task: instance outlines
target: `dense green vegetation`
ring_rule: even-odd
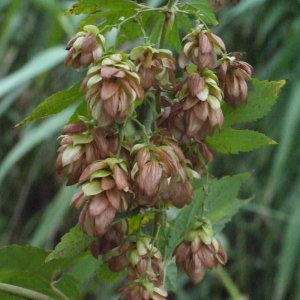
[[[230,261],[224,270],[210,272],[200,285],[193,286],[184,275],[178,279],[179,290],[177,296],[170,294],[170,299],[224,299],[228,297],[228,290],[239,299],[244,295],[250,299],[300,299],[299,246],[300,207],[299,196],[300,188],[299,163],[299,100],[300,90],[299,75],[300,63],[298,46],[300,42],[300,4],[294,1],[266,0],[242,0],[237,6],[229,5],[218,13],[219,24],[214,31],[225,40],[228,51],[240,50],[246,53],[243,59],[254,66],[255,72],[253,77],[272,80],[288,79],[277,103],[267,117],[255,123],[242,127],[263,132],[279,143],[250,153],[235,155],[218,155],[211,166],[212,173],[217,177],[251,171],[252,175],[243,187],[242,198],[254,198],[226,227],[220,238],[226,246]],[[77,223],[78,212],[68,207],[75,188],[65,187],[55,173],[57,141],[62,126],[73,112],[73,107],[58,115],[15,129],[14,125],[26,118],[39,103],[55,92],[69,87],[79,79],[76,73],[62,66],[65,43],[75,34],[80,19],[73,16],[62,16],[62,12],[70,7],[72,1],[44,0],[6,0],[0,2],[0,111],[2,134],[0,151],[1,155],[0,170],[0,218],[1,246],[12,244],[39,246],[51,250],[59,241],[61,236]],[[73,274],[81,274],[86,281],[82,287],[83,299],[113,299],[115,288],[120,282],[113,283],[105,280],[95,288],[93,273],[96,261],[89,259],[83,265],[90,265],[89,270],[79,263],[73,270]],[[161,5],[164,1],[148,1],[152,6]]]

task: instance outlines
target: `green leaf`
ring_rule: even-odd
[[[228,223],[232,218],[238,211],[249,203],[252,199],[253,198],[249,198],[251,199],[243,200],[236,199],[232,202],[230,210],[227,211],[225,215],[216,222],[213,225],[213,229],[217,232],[221,232],[223,229],[226,223]]]
[[[174,260],[171,260],[167,266],[166,270],[165,287],[167,291],[173,291],[175,294],[177,291],[177,268],[176,264]]]
[[[160,13],[153,14],[153,12],[146,12],[142,14],[142,25],[149,37],[150,43],[157,45],[158,39],[159,36],[162,29],[162,25],[164,21],[164,14],[158,14]]]
[[[109,269],[109,265],[107,261],[101,264],[99,269],[97,272],[97,273],[101,280],[110,282],[111,283],[115,283],[122,277],[126,274],[126,270],[125,269],[120,272],[113,272]]]
[[[122,24],[121,28],[120,26],[120,31],[116,40],[115,47],[116,47],[125,43],[129,41],[133,41],[133,40],[141,37],[142,35],[141,27],[138,24],[135,20],[132,19]]]
[[[214,14],[210,5],[210,0],[190,0],[183,6],[187,8],[187,9],[192,8],[194,13],[196,9],[198,16],[203,22],[204,22],[208,24],[217,25],[218,23],[216,18]]]
[[[51,96],[42,102],[31,114],[31,115],[21,122],[14,127],[17,127],[25,124],[34,121],[56,114],[62,111],[72,104],[83,99],[84,95],[78,91],[81,85],[82,81],[80,81],[73,85],[70,89],[56,93]]]
[[[74,123],[81,121],[79,117],[82,116],[88,118],[87,105],[87,104],[86,100],[83,100],[77,107],[73,114],[70,118],[67,124]]]
[[[174,49],[179,49],[181,45],[181,43],[179,33],[179,29],[177,21],[177,15],[176,15],[173,26],[171,28],[170,26],[167,28],[166,43],[171,47]]]
[[[111,26],[117,25],[125,19],[129,18],[133,16],[137,13],[136,9],[139,8],[137,4],[131,1],[121,0],[116,0],[112,1],[108,0],[79,0],[79,2],[73,5],[73,6],[66,14],[72,13],[73,14],[88,14],[93,13],[83,19],[80,24],[80,28],[86,25],[94,25],[98,27],[103,35],[108,32],[112,29]],[[129,22],[125,22],[122,26],[121,30],[123,35],[126,35],[127,39],[131,40],[141,33],[140,29],[137,23],[134,23],[131,19]]]
[[[86,14],[93,13],[97,12],[101,10],[111,10],[115,11],[118,16],[122,17],[124,11],[128,10],[128,7],[131,7],[132,10],[138,7],[137,4],[132,1],[122,0],[113,0],[115,1],[107,0],[79,0],[78,3],[75,3],[70,10],[66,11],[65,14]]]
[[[258,148],[272,144],[276,144],[276,142],[270,139],[265,135],[255,131],[249,130],[236,130],[229,128],[225,128],[219,132],[215,131],[214,135],[205,139],[209,146],[210,146],[217,151],[222,153],[229,154],[227,153],[236,154],[242,152],[246,152],[251,151]]]
[[[46,258],[49,253],[43,249],[41,249],[29,246],[23,248],[17,245],[0,248],[0,280],[1,282],[18,286],[36,291],[57,299],[61,299],[51,287],[53,283],[56,289],[57,289],[68,297],[78,298],[79,295],[77,287],[78,282],[72,275],[66,274],[61,277],[58,281],[53,282],[54,278],[61,273],[62,269],[67,264],[62,260],[53,261],[47,264],[44,263]]]
[[[208,186],[208,195],[205,201],[205,207],[204,216],[208,218],[213,224],[217,222],[221,222],[228,214],[232,214],[233,209],[236,213],[239,208],[243,206],[241,202],[246,202],[243,204],[247,204],[249,200],[237,200],[236,198],[241,186],[250,175],[250,173],[243,173],[230,177],[231,176],[226,176],[218,180],[215,179],[210,182]],[[199,196],[202,197],[203,190],[198,190],[195,197]]]
[[[208,194],[205,194],[202,187],[195,190],[193,200],[191,204],[182,209],[175,219],[170,222],[170,226],[166,229],[164,234],[166,241],[164,256],[166,258],[170,257],[175,247],[178,243],[182,234],[197,217],[201,217],[203,212],[203,202],[204,204],[205,210],[203,215],[209,219],[214,223],[218,222],[238,206],[236,202],[236,198],[242,184],[250,175],[248,172],[243,174],[239,174],[231,177],[227,176],[222,178],[219,180],[215,179],[208,182],[207,187]],[[199,180],[194,183],[199,185]]]
[[[180,50],[181,46],[181,36],[179,36],[184,34],[182,33],[190,32],[192,26],[192,22],[191,21],[186,14],[179,12],[178,11],[176,15],[175,16],[173,25],[168,27],[168,29],[166,37],[166,42],[169,46],[178,51]]]
[[[64,293],[70,298],[74,299],[78,299],[79,295],[80,294],[78,285],[81,282],[72,275],[67,273],[64,273],[55,283],[55,287],[62,291],[68,291]],[[78,284],[74,284],[75,283],[76,283]]]
[[[55,248],[48,257],[47,256],[46,262],[48,262],[54,259],[64,258],[68,258],[76,256],[84,251],[87,246],[93,242],[95,238],[87,235],[80,230],[78,225],[74,226],[69,232],[62,237],[61,241]]]
[[[249,85],[248,102],[246,105],[241,105],[234,109],[229,106],[230,105],[225,104],[222,108],[224,116],[224,127],[228,127],[235,123],[243,123],[255,121],[265,116],[270,110],[270,109],[276,102],[280,89],[286,82],[285,79],[277,82],[261,81],[255,78],[251,80]]]

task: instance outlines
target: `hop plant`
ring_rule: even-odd
[[[258,84],[253,80],[253,87],[262,90],[271,86],[274,91],[266,96],[268,100],[259,102],[259,96],[248,100],[248,83],[254,70],[248,63],[239,60],[240,52],[227,53],[223,40],[212,32],[208,25],[217,23],[213,12],[195,1],[169,0],[165,7],[155,8],[133,1],[107,1],[99,0],[97,5],[91,1],[78,1],[66,14],[92,13],[81,21],[80,30],[67,44],[67,54],[63,63],[79,71],[86,70],[84,78],[69,89],[52,96],[39,106],[33,114],[18,125],[56,113],[83,99],[62,131],[56,164],[57,174],[66,180],[67,185],[77,185],[78,190],[71,200],[71,205],[78,210],[78,224],[49,258],[69,258],[80,251],[89,250],[95,258],[101,257],[100,269],[107,264],[111,272],[126,271],[126,280],[120,280],[120,299],[164,300],[168,294],[164,286],[173,267],[185,271],[194,284],[201,282],[207,270],[227,263],[227,254],[216,234],[208,217],[223,224],[241,204],[237,197],[237,189],[249,175],[243,174],[216,180],[210,172],[209,163],[213,160],[215,151],[234,153],[255,149],[273,142],[258,132],[246,130],[239,131],[229,127],[236,122],[257,120],[269,108],[282,83],[275,85],[268,83]],[[117,34],[115,45],[107,44],[104,35],[110,31]],[[65,295],[57,290],[58,285],[50,283],[51,293],[67,299]],[[217,9],[227,1],[211,1],[211,5]],[[163,22],[152,22],[156,13],[164,16]],[[251,99],[252,105],[244,107]],[[182,39],[182,32],[188,32]]]
[[[235,57],[226,55],[223,40],[212,33],[200,24],[183,39],[184,43],[178,59],[179,66],[183,69],[184,75],[181,80],[176,79],[176,62],[170,50],[145,45],[134,48],[129,54],[114,52],[103,53],[105,39],[101,35],[93,26],[84,26],[85,32],[78,33],[68,44],[69,51],[65,64],[77,67],[93,64],[82,83],[80,90],[86,94],[87,110],[93,121],[67,125],[63,130],[63,137],[57,160],[57,170],[59,174],[69,178],[68,184],[78,183],[82,189],[75,194],[71,202],[78,210],[83,206],[79,219],[80,228],[87,234],[97,238],[88,246],[94,257],[102,256],[107,257],[111,271],[116,272],[126,269],[129,283],[120,289],[121,299],[166,299],[167,293],[163,287],[165,275],[164,261],[156,240],[157,236],[146,236],[142,231],[142,224],[137,232],[129,233],[127,219],[122,220],[116,224],[113,223],[117,213],[130,213],[132,209],[147,210],[163,216],[167,207],[172,206],[181,209],[190,204],[193,198],[192,178],[198,179],[207,170],[205,165],[213,159],[213,152],[204,141],[207,136],[211,136],[216,128],[222,130],[224,120],[222,105],[224,100],[233,106],[246,102],[247,86],[246,82],[252,74],[252,67],[246,63],[235,61]],[[178,269],[184,269],[194,283],[199,283],[207,270],[219,264],[223,266],[227,260],[227,255],[221,244],[215,237],[209,220],[202,218],[190,226],[173,252]],[[147,132],[138,119],[137,101],[150,103],[151,98],[159,103],[153,116],[151,131]],[[127,135],[126,126],[127,122],[136,122],[140,128],[142,135],[136,137]],[[154,222],[154,227],[163,225]]]
[[[81,211],[79,215],[79,229],[95,239],[87,246],[94,257],[102,256],[102,260],[107,261],[111,272],[119,272],[126,269],[128,282],[119,289],[121,299],[166,299],[167,293],[164,287],[166,272],[166,263],[170,264],[172,252],[178,269],[183,269],[195,284],[201,281],[207,270],[219,265],[224,266],[227,261],[226,251],[216,237],[209,220],[204,217],[190,220],[181,238],[170,251],[162,245],[168,245],[168,232],[171,236],[170,221],[166,210],[172,207],[182,211],[193,202],[193,186],[200,185],[205,193],[209,193],[202,177],[209,181],[208,164],[214,157],[214,151],[207,142],[207,138],[222,130],[224,122],[223,105],[229,105],[235,108],[246,103],[248,91],[247,81],[251,78],[253,69],[248,63],[238,60],[238,51],[228,55],[223,39],[212,33],[200,19],[196,19],[196,25],[182,40],[181,48],[176,52],[165,48],[167,27],[176,19],[177,7],[174,3],[161,12],[165,14],[164,26],[158,44],[151,42],[143,28],[144,44],[135,46],[128,54],[110,47],[106,52],[105,39],[100,30],[101,26],[87,25],[71,39],[67,45],[68,52],[64,64],[79,69],[89,67],[80,87],[80,92],[84,93],[86,101],[86,114],[78,116],[78,122],[70,123],[63,128],[56,164],[58,175],[68,178],[67,185],[79,184],[80,189],[72,198],[71,205]],[[140,10],[133,20],[139,24],[145,6],[139,6]],[[119,25],[120,31],[128,20],[124,19]],[[202,204],[202,215],[205,215],[205,200]],[[146,119],[140,114],[147,110]]]

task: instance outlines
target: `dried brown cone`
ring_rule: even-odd
[[[186,174],[187,165],[184,156],[180,148],[175,141],[164,138],[158,143],[148,146],[141,144],[134,146],[132,152],[135,156],[134,163],[131,173],[131,177],[134,181],[135,201],[136,205],[144,205],[148,207],[154,206],[160,199],[167,203],[170,203],[179,208],[191,202],[192,198],[192,188],[189,182],[189,178]]]
[[[224,58],[221,64],[217,75],[219,79],[220,84],[220,88],[224,91],[224,101],[231,106],[235,108],[238,105],[247,103],[248,97],[248,88],[247,81],[251,79],[253,67],[247,63],[242,61],[237,61],[236,58],[240,53],[236,53],[236,56],[228,56]]]
[[[89,246],[89,248],[92,254],[97,259],[99,255],[103,255],[105,260],[105,255],[110,251],[115,248],[120,246],[124,240],[124,237],[128,230],[128,226],[127,221],[123,220],[111,226],[108,230],[103,236],[97,237],[96,238]]]
[[[134,104],[136,100],[143,100],[144,92],[141,83],[140,75],[135,70],[133,63],[126,59],[125,60],[121,54],[114,54],[100,61],[98,65],[91,68],[88,72],[86,77],[81,86],[81,91],[86,91],[86,99],[88,103],[88,107],[91,112],[93,117],[98,121],[100,127],[105,127],[115,122],[120,124],[124,123],[127,118],[131,116],[134,110]]]
[[[119,142],[118,136],[113,129],[107,128],[94,128],[88,129],[86,125],[82,123],[73,123],[65,126],[62,131],[62,136],[61,145],[58,151],[58,156],[56,162],[57,174],[61,177],[67,177],[68,179],[67,185],[72,185],[77,183],[84,169],[90,164],[96,160],[107,158],[111,152],[113,155],[117,150]]]
[[[78,182],[82,185],[82,191],[76,193],[71,202],[71,205],[73,205],[78,209],[84,204],[82,211],[79,218],[79,225],[84,232],[89,235],[98,237],[104,235],[109,228],[114,218],[117,211],[122,211],[127,210],[129,205],[132,194],[128,180],[126,165],[122,159],[109,158],[102,161],[97,161],[87,167],[82,174]]]
[[[217,60],[217,54],[222,54],[222,49],[225,50],[225,45],[221,38],[207,30],[203,30],[203,25],[199,25],[199,26],[186,36],[183,40],[187,40],[182,49],[180,53],[179,59],[179,63],[180,67],[184,69],[188,65],[190,61],[197,65],[198,72],[204,68],[208,68],[212,69],[217,67],[219,64]]]
[[[212,161],[214,156],[214,152],[204,141],[200,142],[192,141],[191,143],[182,145],[183,151],[185,156],[187,160],[190,164],[192,169],[198,173],[201,174],[205,172],[205,168],[208,163]]]
[[[64,63],[67,66],[71,66],[76,69],[80,69],[82,67],[86,67],[100,59],[102,56],[104,49],[105,38],[99,32],[98,28],[92,25],[88,25],[83,28],[84,30],[77,33],[68,43],[66,48],[69,52],[65,58]]]
[[[120,300],[165,300],[167,296],[167,292],[166,291],[162,285],[154,285],[150,282],[141,282],[137,281],[123,287],[118,291],[122,294],[121,295]]]
[[[142,78],[142,84],[145,91],[149,90],[152,86],[153,87],[158,90],[167,90],[174,89],[176,85],[176,81],[174,72],[175,70],[175,61],[170,50],[164,49],[155,49],[150,46],[140,46],[133,49],[130,54],[130,58],[133,59],[138,71]]]
[[[177,97],[183,101],[182,108],[185,114],[186,126],[186,134],[189,138],[193,137],[198,141],[202,140],[206,137],[213,134],[214,129],[217,125],[221,129],[223,125],[224,117],[221,108],[221,104],[223,97],[223,92],[218,86],[218,79],[214,73],[208,69],[204,69],[200,74],[194,73],[189,74],[178,86],[179,91]]]
[[[163,111],[158,116],[156,122],[161,131],[163,130],[164,135],[168,136],[179,142],[186,137],[186,121],[185,114],[183,110],[183,103],[177,102],[173,104],[165,97],[163,102],[162,100]]]
[[[148,280],[156,284],[163,284],[164,276],[164,269],[161,252],[151,243],[151,239],[147,237],[141,237],[135,242],[125,241],[119,248],[118,254],[117,254],[110,259],[109,264],[110,270],[114,272],[118,272],[126,268],[128,272],[128,279],[132,281],[143,277],[143,278],[147,277],[147,281]]]
[[[177,246],[174,252],[176,259],[177,268],[181,269],[183,268],[194,284],[199,283],[203,278],[207,269],[211,269],[219,265],[224,266],[227,261],[227,255],[219,240],[215,239],[214,243],[210,243],[209,245],[205,244],[200,238],[197,238],[191,242],[183,242]]]

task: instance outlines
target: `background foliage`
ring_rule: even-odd
[[[192,286],[186,276],[179,277],[177,295],[171,294],[169,299],[222,299],[229,297],[224,286],[231,290],[237,300],[244,295],[245,299],[300,299],[300,266],[299,255],[300,237],[298,233],[300,224],[300,193],[299,158],[299,104],[300,84],[298,79],[300,66],[299,51],[300,3],[290,0],[242,0],[237,6],[228,5],[218,15],[219,26],[215,28],[216,33],[222,37],[229,51],[241,50],[246,52],[244,59],[255,67],[254,77],[271,80],[288,79],[277,103],[267,117],[252,124],[240,125],[234,129],[250,129],[263,132],[279,143],[250,153],[235,155],[218,155],[210,171],[217,177],[251,171],[252,175],[243,187],[242,198],[254,197],[231,222],[227,224],[221,238],[227,246],[229,262],[225,269],[209,273],[199,286]],[[61,236],[77,223],[77,212],[68,209],[69,201],[76,188],[66,188],[53,172],[60,128],[72,114],[74,107],[52,117],[12,130],[14,125],[26,118],[36,106],[53,93],[70,87],[80,79],[78,75],[62,65],[65,44],[75,32],[80,21],[78,17],[61,15],[72,5],[72,1],[44,0],[6,0],[0,2],[0,113],[2,133],[0,143],[0,218],[1,246],[12,244],[39,246],[51,250],[59,241]],[[105,279],[95,287],[94,271],[99,263],[88,256],[78,258],[78,263],[70,272],[74,279],[79,276],[84,280],[80,299],[114,299],[115,291],[114,285],[118,286],[123,278],[114,276]],[[151,6],[161,5],[164,1],[151,1]],[[113,43],[113,34],[109,38]]]

